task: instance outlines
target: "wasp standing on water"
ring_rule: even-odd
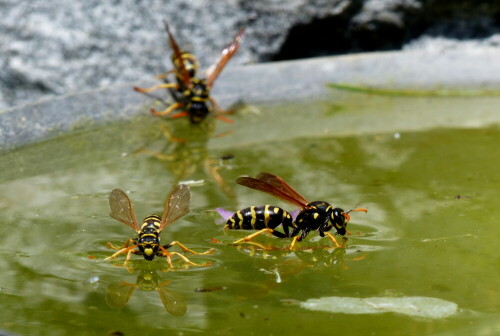
[[[168,42],[173,51],[172,60],[175,69],[156,77],[160,79],[165,78],[169,73],[174,72],[176,79],[176,83],[164,83],[148,88],[133,87],[135,91],[147,94],[152,91],[162,88],[173,89],[173,95],[176,102],[164,110],[159,112],[151,108],[151,113],[156,116],[166,115],[177,109],[184,110],[170,117],[175,118],[188,116],[193,124],[197,124],[204,120],[210,112],[214,112],[215,117],[227,122],[233,122],[221,115],[223,112],[219,107],[215,100],[210,96],[210,91],[213,86],[215,81],[225,66],[237,51],[244,38],[244,29],[240,30],[231,42],[222,52],[217,62],[206,71],[205,78],[200,78],[196,77],[199,68],[197,59],[191,54],[181,50],[178,45],[173,36],[166,21],[164,21],[165,30],[168,36]]]
[[[252,207],[238,211],[230,216],[222,209],[218,209],[220,214],[227,219],[226,229],[256,229],[261,230],[234,242],[235,244],[249,241],[262,233],[268,232],[280,238],[294,238],[290,246],[292,250],[297,241],[302,241],[312,231],[317,231],[321,237],[327,236],[338,248],[340,245],[332,234],[328,232],[334,227],[339,235],[344,236],[349,233],[346,228],[347,224],[350,219],[349,213],[353,211],[360,211],[367,212],[367,209],[361,208],[352,209],[347,212],[340,208],[335,208],[327,202],[321,201],[309,202],[280,177],[269,173],[261,172],[256,178],[248,177],[241,177],[236,180],[238,184],[270,194],[285,201],[300,207],[299,212],[290,214],[280,208],[272,206]],[[274,231],[281,223],[284,233]]]
[[[210,254],[213,250],[211,249],[203,253],[196,252],[189,249],[179,242],[175,241],[165,245],[160,245],[160,234],[167,226],[186,214],[189,210],[191,195],[190,189],[187,185],[181,184],[176,187],[170,194],[166,203],[162,217],[155,215],[151,215],[145,218],[141,226],[138,225],[132,203],[126,193],[119,189],[114,189],[109,196],[110,216],[115,219],[134,229],[137,233],[139,237],[130,239],[121,247],[116,247],[109,243],[108,246],[119,251],[105,259],[111,259],[123,253],[127,253],[126,264],[130,259],[132,254],[143,255],[145,260],[153,260],[155,256],[161,256],[166,257],[170,267],[173,268],[171,257],[176,254],[188,264],[198,266],[206,266],[209,264],[197,264],[191,261],[183,255],[177,252],[170,252],[166,250],[175,245],[179,246],[184,252],[200,255]]]

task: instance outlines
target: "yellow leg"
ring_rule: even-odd
[[[167,261],[170,267],[171,268],[173,269],[174,268],[172,262],[171,255],[172,254],[167,251],[167,250],[162,247],[159,248],[163,251],[163,255],[167,258]]]
[[[177,241],[175,241],[169,244],[171,246],[177,245],[178,246],[185,252],[197,255],[203,255],[212,254],[215,250],[214,248],[210,248],[210,249],[202,253],[196,252],[188,248],[179,242]],[[171,253],[175,253],[177,252],[173,252]]]
[[[166,109],[160,112],[156,111],[155,109],[151,109],[150,111],[152,115],[157,116],[161,116],[166,115],[170,113],[176,109],[179,108],[183,107],[183,104],[179,103],[175,103],[171,105]]]
[[[125,267],[131,258],[131,254],[132,256],[133,251],[134,250],[130,249],[127,254],[126,261],[125,259],[124,266],[125,264]]]
[[[126,262],[127,261],[130,259],[130,254],[131,256],[132,250],[138,245],[131,245],[133,246],[123,248],[117,252],[112,255],[112,256],[105,258],[105,260],[113,259],[117,256],[123,253],[129,252],[128,253],[127,258]]]
[[[133,244],[133,239],[128,239],[123,246],[119,247],[114,246],[111,242],[109,242],[107,243],[107,247],[112,249],[119,250],[125,248],[127,248],[132,242]]]
[[[173,269],[174,267],[172,263],[172,257],[173,255],[177,255],[187,263],[187,264],[195,266],[207,266],[212,264],[210,262],[203,264],[197,264],[189,260],[188,258],[181,254],[177,252],[168,252],[165,248],[161,247],[159,248],[162,250],[163,254],[167,259],[167,261],[170,267]]]
[[[238,244],[250,241],[252,239],[264,233],[271,233],[275,231],[272,229],[266,228],[247,236],[232,243],[234,244]]]
[[[179,88],[177,84],[173,83],[164,83],[160,84],[147,88],[134,87],[134,90],[141,93],[148,93],[155,90],[163,88],[170,88],[177,89]]]
[[[188,258],[181,254],[177,252],[170,252],[171,255],[177,255],[187,263],[187,264],[195,266],[208,266],[212,264],[213,263],[209,262],[202,264],[198,264],[191,261]]]
[[[292,250],[293,250],[296,243],[299,237],[300,236],[295,236],[291,244],[289,249]]]
[[[222,110],[214,98],[210,97],[209,99],[211,103],[214,108],[215,111],[219,114],[232,114],[235,112],[232,110]]]
[[[336,247],[341,247],[341,246],[338,242],[333,235],[328,232],[325,232],[325,235],[334,243]]]
[[[173,68],[172,70],[166,72],[162,74],[155,76],[155,78],[160,79],[162,79],[169,75],[169,74],[174,72]]]

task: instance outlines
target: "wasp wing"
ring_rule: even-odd
[[[119,189],[115,189],[110,193],[109,200],[110,216],[115,219],[129,226],[137,232],[141,231],[140,230],[139,226],[138,226],[134,211],[133,206],[129,198],[125,192]]]
[[[170,194],[166,203],[159,230],[162,230],[168,225],[175,221],[189,212],[189,208],[190,204],[191,196],[190,188],[186,185],[180,184]]]
[[[215,81],[225,66],[238,50],[240,45],[244,38],[245,32],[243,28],[238,32],[230,43],[224,49],[218,59],[216,63],[209,68],[206,73],[207,83],[208,87],[212,87]]]
[[[168,36],[168,42],[173,51],[174,55],[174,59],[177,60],[178,65],[178,69],[180,72],[182,81],[186,87],[190,88],[192,83],[191,84],[191,79],[190,75],[185,66],[182,57],[182,52],[174,38],[169,28],[168,24],[165,20],[163,21],[166,32]]]
[[[265,172],[260,172],[256,178],[271,185],[276,188],[282,191],[286,194],[292,197],[304,205],[310,203],[304,197],[295,190],[282,178],[273,174]]]
[[[293,195],[287,194],[286,191],[278,188],[265,181],[250,177],[239,177],[235,182],[239,184],[257,190],[270,194],[281,199],[285,201],[293,204],[302,208],[308,203],[303,200],[298,199]]]

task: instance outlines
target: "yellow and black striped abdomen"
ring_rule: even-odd
[[[246,230],[260,230],[266,228],[274,229],[281,224],[284,226],[291,227],[293,226],[293,221],[291,215],[286,211],[278,207],[270,205],[266,205],[264,206],[253,206],[239,210],[232,215],[226,222],[226,228],[237,230],[241,229]]]

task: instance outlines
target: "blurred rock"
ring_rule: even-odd
[[[406,48],[473,48],[475,44],[499,46],[500,3],[491,1],[478,4],[472,1],[420,0],[290,0],[285,2],[277,0],[222,0],[216,1],[194,0],[152,0],[145,2],[125,0],[119,2],[85,1],[16,1],[2,0],[0,6],[3,18],[0,22],[0,109],[58,95],[136,81],[164,72],[169,66],[170,51],[167,45],[161,21],[165,18],[169,22],[180,45],[196,54],[204,68],[211,64],[240,27],[247,27],[247,36],[242,47],[230,65],[365,51]]]

